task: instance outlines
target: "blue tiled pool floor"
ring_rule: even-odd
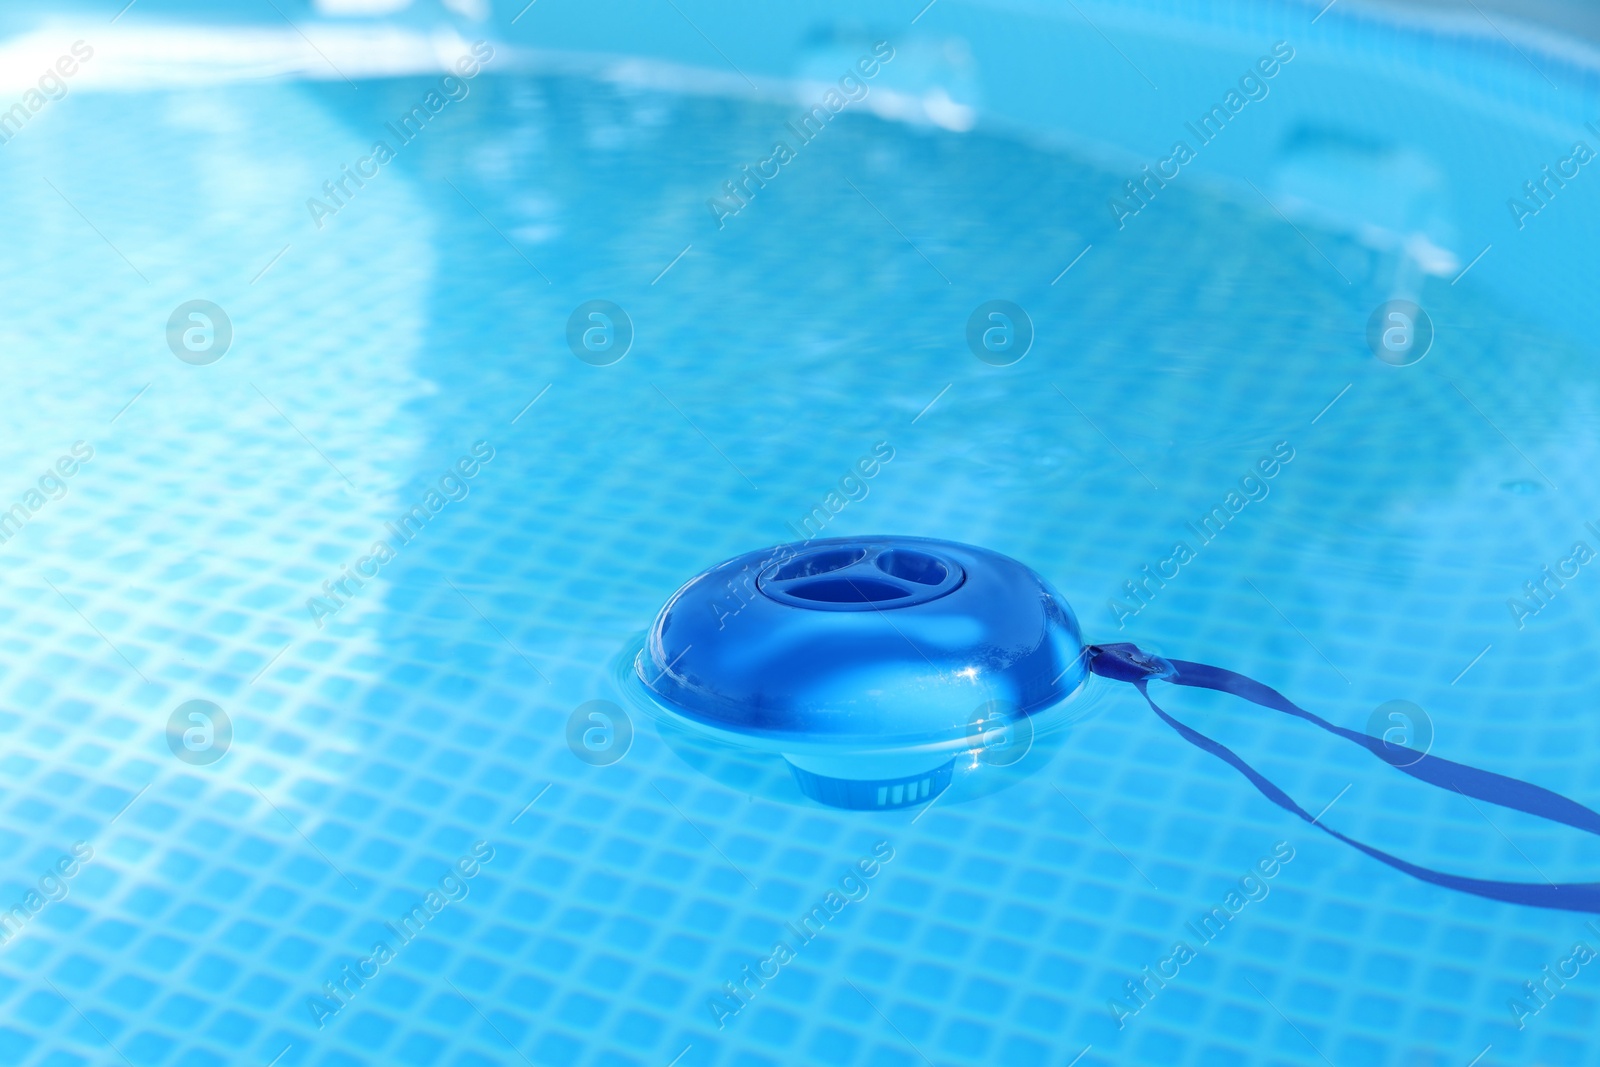
[[[1108,174],[1082,158],[978,132],[962,135],[847,115],[720,231],[703,202],[790,117],[786,107],[562,79],[487,75],[319,231],[303,204],[428,82],[239,86],[188,93],[79,96],[8,147],[0,182],[14,235],[0,274],[7,503],[80,439],[94,457],[5,545],[0,646],[0,906],[20,900],[79,841],[94,854],[0,951],[0,1064],[74,1064],[1005,1065],[1468,1064],[1585,1064],[1597,997],[1586,970],[1519,1031],[1507,1001],[1594,932],[1574,916],[1493,905],[1410,882],[1294,822],[1153,719],[1135,693],[1106,687],[1051,760],[1009,788],[891,817],[836,812],[800,803],[776,767],[702,775],[640,721],[632,751],[608,768],[578,762],[563,741],[568,714],[585,700],[612,699],[611,664],[681,581],[725,557],[778,541],[876,441],[895,456],[828,532],[890,531],[982,543],[1031,564],[1072,601],[1091,640],[1123,639],[1252,673],[1346,726],[1399,697],[1428,709],[1443,754],[1593,797],[1594,592],[1579,578],[1520,632],[1503,603],[1600,517],[1583,458],[1593,452],[1594,359],[1471,288],[1425,283],[1439,338],[1427,361],[1398,370],[1371,359],[1361,334],[1394,266],[1330,233],[1312,235],[1351,284],[1267,207],[1175,185],[1149,226],[1109,233],[1100,222]],[[1581,841],[1427,791],[1267,713],[1185,691],[1164,704],[1248,755],[1338,828],[1429,865],[1504,877],[1582,878]],[[1107,603],[1280,441],[1295,451],[1271,487],[1121,630]],[[1294,852],[1255,901],[1119,1029],[1111,1003],[1282,842]],[[480,441],[494,457],[320,627],[307,607]],[[709,1005],[881,841],[894,858],[735,1015]],[[1009,369],[979,363],[962,340],[971,308],[994,297],[1022,303],[1038,327],[1034,351]],[[200,297],[227,309],[236,337],[225,359],[201,368],[172,358],[163,329],[174,306]],[[565,347],[571,309],[597,297],[623,306],[637,331],[625,360],[594,368]],[[213,700],[232,718],[233,748],[209,767],[173,758],[166,720],[185,699]],[[441,904],[410,942],[390,930],[434,891]],[[359,983],[341,975],[382,942],[393,954]],[[478,846],[477,874],[440,884]]]

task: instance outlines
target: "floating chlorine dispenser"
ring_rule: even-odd
[[[840,808],[880,810],[925,804],[950,785],[957,758],[1022,721],[1059,705],[1081,687],[1088,669],[1078,625],[1063,599],[1029,568],[995,552],[950,542],[903,537],[818,540],[737,557],[707,571],[680,588],[658,615],[634,666],[637,678],[653,702],[693,734],[783,756],[807,797]]]
[[[1148,687],[1155,681],[1228,693],[1310,724],[1366,749],[1394,769],[1434,786],[1600,835],[1600,813],[1536,785],[1437,757],[1330,723],[1261,683],[1223,668],[1152,655],[1130,644],[1085,645],[1070,606],[1041,576],[1015,560],[985,549],[934,539],[887,536],[820,540],[744,554],[698,575],[677,591],[657,615],[625,679],[632,696],[666,723],[706,740],[783,757],[803,794],[833,808],[880,811],[927,805],[950,785],[958,765],[982,775],[996,744],[1026,750],[1028,740],[1063,724],[1093,676],[1133,684],[1159,718],[1186,741],[1231,765],[1269,801],[1368,856],[1425,882],[1491,899],[1555,909],[1600,913],[1600,883],[1528,883],[1470,878],[1413,864],[1334,830],[1225,746],[1176,719],[1157,704]]]

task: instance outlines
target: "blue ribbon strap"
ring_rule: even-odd
[[[1375,756],[1421,781],[1505,808],[1517,810],[1600,836],[1600,813],[1534,784],[1388,744],[1380,739],[1332,724],[1290,701],[1276,690],[1235,672],[1208,665],[1153,656],[1126,642],[1090,647],[1090,669],[1098,675],[1134,684],[1158,716],[1188,742],[1233,766],[1269,800],[1339,840],[1396,869],[1427,882],[1474,895],[1523,905],[1600,914],[1600,883],[1530,883],[1467,878],[1410,863],[1322,824],[1289,796],[1230,749],[1169,716],[1150,696],[1148,682],[1157,680],[1236,695],[1255,704],[1306,720],[1326,731],[1365,748]]]

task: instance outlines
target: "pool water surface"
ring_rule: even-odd
[[[1186,173],[1120,226],[1106,199],[1138,167],[1003,127],[908,121],[849,106],[804,144],[789,132],[805,101],[537,71],[491,60],[408,141],[389,126],[440,88],[439,76],[71,94],[0,150],[7,233],[0,259],[4,504],[23,500],[60,456],[93,452],[4,544],[0,672],[2,905],[19,901],[80,842],[91,855],[0,953],[0,1063],[265,1064],[1468,1064],[1594,1063],[1589,968],[1524,1018],[1508,1004],[1597,934],[1576,915],[1493,904],[1407,880],[1289,817],[1161,724],[1130,689],[1096,681],[1085,716],[1007,787],[888,815],[834,811],[803,800],[779,767],[709,774],[638,717],[624,758],[592,766],[567,745],[568,718],[586,701],[616,700],[615,662],[677,586],[704,568],[826,520],[824,537],[888,532],[981,544],[1029,564],[1071,601],[1086,636],[1238,669],[1355,730],[1392,699],[1424,709],[1438,753],[1583,798],[1593,794],[1599,581],[1583,567],[1528,615],[1507,606],[1596,533],[1594,347],[1450,271]],[[1582,881],[1584,844],[1573,834],[1423,787],[1300,723],[1207,693],[1167,690],[1162,706],[1239,751],[1338,829],[1420,863],[1485,877]],[[1368,350],[1368,317],[1401,290],[1427,309],[1436,334],[1426,359],[1397,368]],[[1025,308],[1035,336],[1024,359],[997,367],[968,348],[968,317],[994,298]],[[186,300],[213,301],[232,323],[227,354],[210,364],[174,358],[166,322]],[[174,758],[168,717],[195,698],[225,709],[232,747],[214,764]],[[568,339],[574,309],[597,299],[621,309],[633,336],[622,359],[581,358]],[[787,139],[793,157],[731,213],[724,186]],[[849,902],[779,964],[773,945],[835,891]],[[1229,898],[1244,900],[1213,938],[1193,930]],[[360,164],[370,176],[333,197],[323,188]]]

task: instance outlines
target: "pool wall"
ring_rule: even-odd
[[[883,71],[883,85],[912,94],[943,94],[1023,136],[1060,140],[1118,161],[1132,179],[1167,157],[1180,138],[1198,149],[1176,180],[1225,184],[1240,198],[1282,212],[1305,229],[1340,229],[1423,265],[1400,276],[1430,273],[1444,284],[1467,284],[1561,332],[1584,336],[1600,325],[1590,291],[1598,279],[1590,251],[1600,239],[1599,181],[1585,164],[1564,186],[1544,176],[1570,158],[1578,141],[1600,154],[1600,51],[1566,33],[1475,10],[1378,7],[1342,0],[1320,15],[1316,3],[1209,5],[1193,2],[1063,3],[938,0],[919,14],[915,5],[821,3],[757,6],[719,1],[691,5],[642,5],[615,22],[575,4],[539,3],[516,20],[497,14],[497,30],[507,41],[542,52],[609,53],[693,66],[750,83],[817,77],[832,64],[844,71],[851,46],[876,40],[893,42],[898,59]],[[1294,56],[1213,143],[1201,145],[1186,126],[1213,107],[1281,40]],[[1090,238],[1138,240],[1139,220],[1117,219],[1108,202],[1124,190],[1108,187],[1105,217],[1082,222]],[[1527,196],[1526,182],[1544,182],[1544,204]],[[1359,340],[1361,323],[1329,324]],[[1537,212],[1519,215],[1508,205],[1515,197]]]
[[[1343,233],[1396,260],[1391,286],[1399,296],[1422,297],[1423,276],[1466,286],[1554,331],[1585,338],[1600,326],[1600,310],[1587,296],[1599,278],[1590,252],[1600,238],[1591,167],[1573,162],[1575,144],[1600,154],[1600,55],[1592,12],[1560,0],[1507,7],[1442,0],[1416,6],[1352,1],[1207,4],[1192,0],[1063,3],[1040,0],[936,0],[929,4],[820,2],[753,5],[724,0],[628,5],[416,2],[385,19],[332,17],[317,3],[284,3],[276,23],[252,6],[145,0],[113,28],[104,16],[122,3],[65,6],[47,21],[56,33],[88,29],[115,51],[119,34],[185,23],[248,33],[286,33],[285,18],[329,46],[376,27],[494,37],[535,68],[588,68],[617,78],[695,83],[700,90],[788,95],[808,105],[874,41],[891,41],[897,58],[881,72],[867,105],[893,117],[962,129],[976,121],[1032,139],[1063,142],[1137,179],[1170,158],[1179,139],[1197,149],[1174,181],[1212,185],[1297,224],[1313,246],[1316,231]],[[1280,43],[1294,55],[1214,141],[1202,145],[1189,129]],[[1120,217],[1110,202],[1128,190],[1108,186],[1106,212],[1080,222],[1087,240],[1137,240],[1146,220]],[[1359,345],[1363,323],[1328,323]],[[29,29],[16,14],[0,17],[0,30]]]

